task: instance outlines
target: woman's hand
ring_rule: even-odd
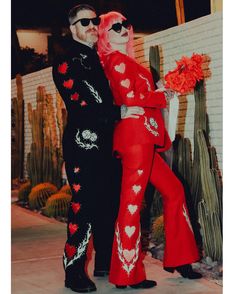
[[[137,106],[131,106],[127,107],[126,105],[122,105],[121,108],[121,119],[134,118],[138,119],[140,115],[143,115],[145,113],[144,108]]]
[[[156,92],[164,92],[165,96],[167,100],[168,101],[174,97],[176,95],[178,95],[178,93],[173,90],[168,88],[169,89],[165,88],[165,86],[163,80],[159,80],[157,83],[158,89],[157,88]]]

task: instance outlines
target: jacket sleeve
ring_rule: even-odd
[[[115,97],[121,97],[122,103],[128,106],[136,106],[156,108],[166,108],[166,101],[164,93],[160,92],[155,92],[151,90],[151,86],[148,79],[142,74],[137,71],[133,65],[134,63],[130,62],[130,60],[126,59],[121,55],[113,54],[107,62],[105,67],[107,76],[110,82],[110,85]]]
[[[57,59],[53,66],[52,72],[54,81],[57,88],[66,106],[67,111],[71,114],[73,118],[79,118],[79,120],[85,120],[89,117],[92,117],[99,121],[103,123],[107,123],[115,121],[120,119],[120,107],[111,104],[109,105],[104,105],[102,100],[103,100],[102,94],[97,91],[90,81],[87,80],[82,68],[78,68],[76,64],[71,60],[66,60],[65,58]],[[112,96],[107,98],[113,99]]]

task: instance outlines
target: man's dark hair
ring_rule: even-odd
[[[70,10],[68,14],[68,19],[70,24],[74,23],[75,20],[76,22],[76,17],[78,12],[84,10],[90,10],[96,13],[95,9],[91,6],[87,4],[80,4],[75,6],[71,9]]]

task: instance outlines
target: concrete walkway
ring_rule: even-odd
[[[12,294],[64,294],[75,293],[64,287],[64,274],[62,266],[62,253],[65,241],[66,233],[66,228],[65,224],[19,207],[13,204],[12,207]],[[116,289],[112,284],[108,283],[107,278],[96,278],[92,277],[93,267],[93,261],[91,261],[88,270],[92,279],[96,284],[98,291],[93,293],[102,294],[114,293],[121,294],[133,293],[148,294],[154,294],[158,293],[163,294],[222,294],[222,287],[210,281],[204,279],[193,281],[180,277],[177,273],[171,274],[163,271],[161,262],[152,258],[148,255],[145,260],[147,275],[149,279],[157,280],[158,286],[154,288],[145,290],[137,290],[129,288],[122,290]]]

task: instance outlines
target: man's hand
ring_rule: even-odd
[[[121,119],[134,118],[138,119],[140,115],[143,115],[145,113],[144,108],[137,106],[131,106],[127,107],[126,105],[122,105],[121,108]]]

